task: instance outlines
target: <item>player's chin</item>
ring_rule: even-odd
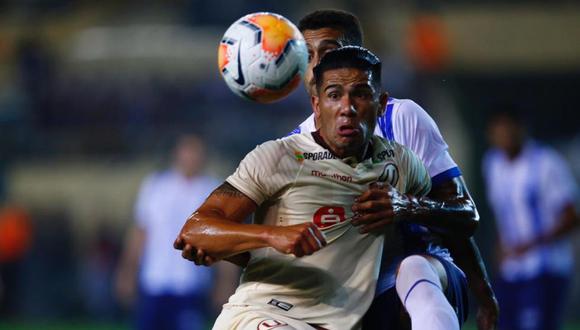
[[[339,135],[336,139],[336,143],[339,147],[348,149],[352,149],[354,150],[359,148],[362,146],[362,142],[363,140],[362,135],[358,134],[355,134],[351,135]]]

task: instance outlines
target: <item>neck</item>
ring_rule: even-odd
[[[198,171],[196,170],[191,170],[179,167],[179,166],[174,167],[176,168],[177,172],[185,178],[188,179],[190,179],[198,175]]]
[[[523,144],[519,144],[505,151],[508,157],[508,159],[513,160],[518,157],[521,153],[523,148]]]

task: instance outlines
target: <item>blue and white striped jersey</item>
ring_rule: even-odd
[[[553,149],[529,141],[517,158],[510,160],[504,152],[498,149],[491,149],[484,158],[482,170],[487,186],[488,200],[495,214],[499,238],[507,249],[530,241],[551,230],[556,226],[564,206],[575,201],[576,195],[576,187],[575,180],[563,159]],[[563,240],[534,249],[521,256],[507,259],[501,265],[502,276],[508,280],[526,279],[544,273],[566,274],[572,272],[572,251],[568,241]]]

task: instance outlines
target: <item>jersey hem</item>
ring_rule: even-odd
[[[432,186],[435,186],[444,183],[444,182],[454,178],[462,175],[460,169],[457,167],[453,167],[436,175],[431,179],[432,183]]]

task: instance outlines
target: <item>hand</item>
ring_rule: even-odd
[[[122,306],[126,308],[133,306],[137,296],[137,287],[136,278],[127,272],[122,270],[121,270],[116,274],[115,285],[115,290],[116,296]]]
[[[513,256],[518,257],[526,253],[536,246],[536,242],[532,241],[516,246],[513,250],[510,251],[510,255]]]
[[[210,266],[220,260],[217,259],[207,255],[204,250],[200,249],[196,249],[196,248],[186,243],[182,251],[182,257],[188,260],[193,261],[196,265],[205,266]]]
[[[182,229],[180,233],[176,239],[173,245],[175,249],[182,251],[182,257],[188,260],[192,261],[197,265],[210,266],[219,260],[206,254],[205,250],[198,249],[192,245],[187,243],[186,240],[188,236],[185,234],[190,226],[194,226],[199,225],[194,221],[190,221],[188,220]]]
[[[493,330],[497,329],[497,325],[499,314],[499,308],[497,300],[493,296],[490,301],[480,304],[477,313],[476,318],[477,322],[477,326],[479,330]]]
[[[500,251],[499,260],[503,261],[510,258],[519,257],[523,255],[532,249],[537,246],[537,242],[531,241],[526,243],[520,244],[512,248],[503,247],[500,247]]]
[[[286,226],[272,227],[268,240],[271,247],[284,254],[293,254],[297,257],[301,257],[306,255],[310,255],[319,250],[326,245],[326,240],[314,223],[309,222],[296,225]]]
[[[185,243],[184,239],[181,234],[180,236],[178,236],[173,245],[175,249],[182,250],[182,257],[188,260],[192,261],[197,265],[210,266],[219,260],[209,256],[201,249],[197,249],[193,246],[189,244]]]
[[[351,223],[356,226],[362,226],[359,231],[365,233],[382,230],[387,226],[395,222],[397,213],[400,209],[406,207],[409,203],[408,197],[402,194],[390,185],[381,183],[374,183],[370,185],[368,190],[358,197],[352,207],[352,211],[356,214]]]

